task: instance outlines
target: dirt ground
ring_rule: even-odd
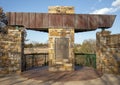
[[[38,68],[23,72],[23,73],[19,75],[15,74],[12,74],[4,76],[0,76],[0,85],[120,85],[120,75],[107,74],[103,74],[90,67],[76,68],[77,70],[70,72],[69,71],[63,72],[50,72],[46,69],[48,68],[46,67],[42,68]]]
[[[46,69],[48,68],[44,68],[40,69],[42,68],[38,69],[40,68],[34,70],[30,70],[22,73],[22,76],[29,79],[41,80],[45,82],[47,81],[51,81],[51,80],[55,82],[58,81],[76,81],[87,80],[99,78],[101,75],[102,77],[102,73],[101,73],[97,71],[93,68],[89,67],[76,67],[76,70],[71,72],[72,71],[58,72],[51,72]]]

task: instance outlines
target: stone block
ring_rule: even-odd
[[[70,63],[65,63],[64,66],[67,67],[72,67],[72,64]]]
[[[60,34],[61,37],[65,37],[66,36],[66,32],[64,31],[63,30]]]
[[[58,65],[63,65],[63,62],[55,62],[57,66]]]
[[[54,50],[52,49],[50,49],[49,52],[50,54],[54,54]]]
[[[58,70],[54,67],[49,67],[49,71],[53,71],[53,72]]]
[[[50,30],[49,35],[50,36],[60,36],[60,33],[56,31],[58,30],[53,29],[55,30]]]
[[[59,68],[59,71],[65,71],[67,70],[63,67]]]
[[[64,63],[68,63],[69,61],[69,59],[63,59],[63,60]]]
[[[50,13],[62,13],[73,14],[74,12],[74,7],[70,6],[52,6],[48,7],[49,14]]]

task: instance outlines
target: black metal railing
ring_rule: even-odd
[[[24,54],[25,62],[25,68],[26,70],[37,67],[48,66],[48,53],[34,53],[30,54]],[[92,67],[96,68],[96,54],[92,54],[80,53],[75,53],[75,66],[85,66]]]
[[[31,54],[24,54],[25,60],[25,68],[26,70],[37,67],[46,66],[48,65],[48,53],[33,53]]]

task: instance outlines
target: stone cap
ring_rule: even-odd
[[[97,35],[103,36],[107,36],[111,34],[111,31],[105,30],[104,31],[98,32],[97,31]]]
[[[66,14],[64,13],[70,14],[74,14],[74,7],[72,6],[49,6],[48,8],[48,12],[51,13],[61,13]]]

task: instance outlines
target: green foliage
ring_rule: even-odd
[[[84,53],[95,54],[96,52],[96,41],[93,39],[88,39],[90,40],[86,40],[81,44],[83,45],[77,44],[75,44],[74,51],[76,53]]]
[[[78,66],[85,66],[92,67],[96,68],[96,55],[94,54],[78,54],[80,55],[75,55],[75,64]]]
[[[75,44],[74,47],[74,52],[77,53],[79,52],[81,48],[81,44]]]
[[[81,44],[75,44],[74,48],[75,56],[75,64],[81,66],[87,66],[96,68],[96,54],[95,56],[96,50],[96,41],[94,39],[91,39],[87,40],[83,40],[85,41]]]

